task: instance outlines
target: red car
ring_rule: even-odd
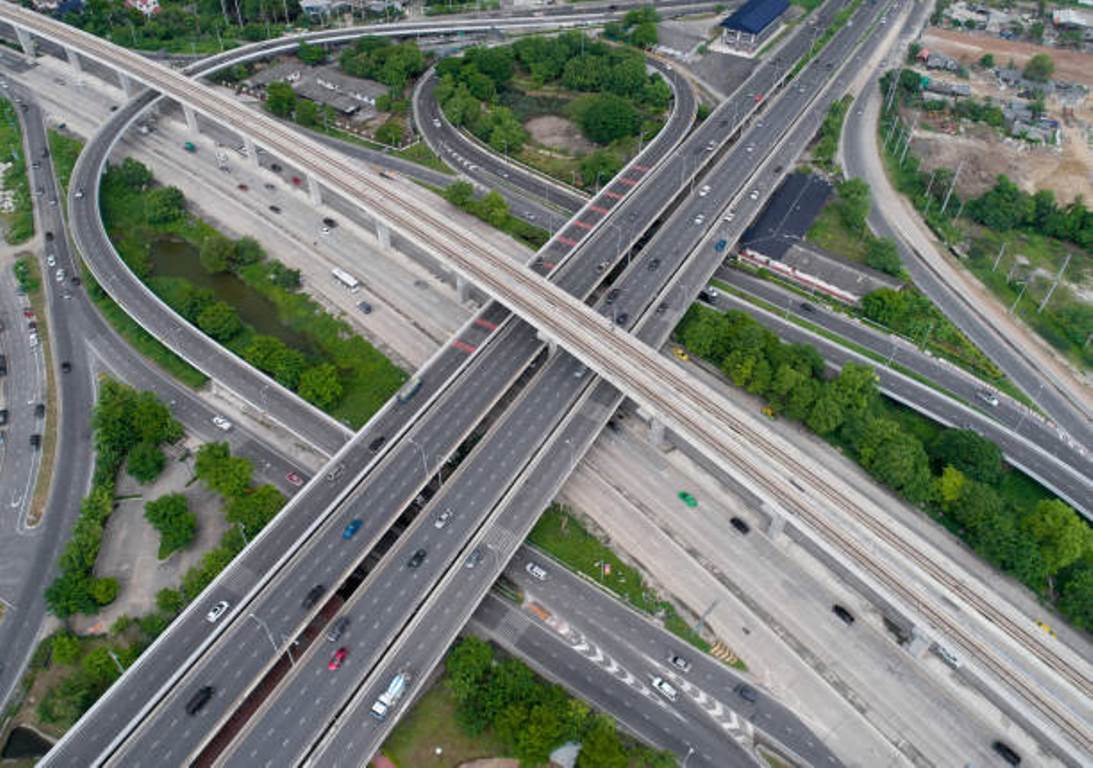
[[[294,185],[299,186],[303,183],[301,178],[297,176],[292,176],[291,181]]]
[[[763,100],[764,96],[762,93],[757,93],[759,94],[756,94],[754,99],[756,103],[760,103]]]
[[[237,187],[240,191],[244,191],[244,192],[249,190],[249,186],[245,183],[241,183],[237,185]]]
[[[341,647],[335,651],[328,665],[328,669],[333,670],[339,669],[347,656],[348,652],[346,647]]]
[[[303,485],[304,481],[301,476],[294,472],[288,472],[285,477],[288,482],[292,485],[298,487]]]

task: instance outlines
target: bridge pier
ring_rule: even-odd
[[[20,27],[14,26],[18,41],[24,53],[28,57],[34,57],[36,52],[33,37],[28,31]]]
[[[322,202],[322,195],[321,188],[317,180],[313,176],[309,175],[307,177],[307,183],[310,200],[313,205],[320,205]]]
[[[557,351],[558,347],[555,339],[547,334],[540,328],[536,333],[536,337],[547,346],[549,357],[553,357]]]
[[[772,540],[778,540],[785,534],[786,515],[782,510],[765,502],[761,506],[762,512],[769,517],[766,530],[767,536]]]
[[[133,80],[124,73],[120,72],[118,74],[121,87],[127,100],[133,97],[136,87],[136,85]]]
[[[662,452],[666,452],[672,449],[674,445],[667,439],[665,423],[662,420],[654,416],[649,420],[649,429],[650,437],[654,445]]]
[[[457,298],[460,303],[466,303],[470,297],[470,284],[463,276],[455,275],[455,283],[457,294]]]
[[[384,250],[389,250],[391,246],[390,229],[386,223],[377,219],[375,222],[376,234],[380,247]],[[458,277],[457,279],[457,287],[458,285]]]
[[[199,132],[196,113],[192,107],[182,104],[182,109],[187,129],[191,133],[197,135]]]
[[[921,658],[929,649],[932,644],[932,639],[918,626],[916,625],[911,627],[911,634],[910,639],[906,646],[907,652],[915,658]]]
[[[255,168],[259,168],[260,166],[257,147],[253,140],[248,136],[244,134],[243,139],[244,147],[250,162]]]
[[[76,51],[72,48],[66,46],[65,52],[68,63],[70,64],[77,73],[82,73],[82,64]]]

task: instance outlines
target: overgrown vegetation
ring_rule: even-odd
[[[458,181],[451,184],[443,193],[444,197],[453,204],[483,221],[507,233],[534,250],[541,248],[549,238],[549,233],[543,229],[530,224],[509,212],[508,204],[495,189],[479,198],[475,197],[473,186],[469,182]]]
[[[67,193],[68,187],[72,172],[84,145],[83,141],[66,133],[51,129],[48,132],[48,141],[53,165],[59,183],[63,192]]]
[[[91,491],[81,504],[80,511],[68,543],[60,556],[59,573],[46,590],[46,603],[51,613],[62,619],[77,613],[93,613],[114,600],[118,589],[117,580],[111,577],[100,578],[93,576],[93,568],[100,548],[104,526],[114,507],[116,475],[133,451],[160,458],[158,469],[162,469],[161,444],[178,440],[182,434],[182,427],[153,393],[138,391],[105,377],[99,383],[99,396],[91,417],[95,455],[95,464]],[[137,471],[149,479],[150,465]]]
[[[719,312],[697,305],[690,309],[675,331],[679,339],[693,353],[715,364],[735,385],[766,399],[771,413],[783,413],[838,446],[879,481],[941,522],[987,561],[1024,584],[1051,603],[1077,628],[1093,628],[1093,532],[1076,512],[1003,464],[999,447],[973,431],[942,428],[878,395],[876,374],[871,366],[848,363],[833,379],[824,377],[824,362],[814,347],[787,344],[742,311]]]
[[[13,272],[19,289],[28,294],[36,292],[40,286],[40,278],[30,256],[22,256],[15,260],[13,264]]]
[[[505,754],[515,756],[522,765],[544,765],[553,750],[569,741],[579,741],[582,745],[576,764],[578,768],[672,768],[677,760],[671,753],[651,749],[623,738],[618,732],[614,720],[606,715],[593,713],[584,702],[570,697],[560,686],[543,682],[521,661],[497,657],[489,643],[474,637],[466,637],[455,644],[445,662],[445,683],[454,697],[456,722],[464,733],[473,736],[487,732],[499,742]]]
[[[880,128],[886,168],[895,188],[907,196],[934,232],[966,260],[970,269],[1005,304],[1046,340],[1079,366],[1093,367],[1093,308],[1063,282],[1048,296],[1056,275],[1070,258],[1068,275],[1086,276],[1093,265],[1089,255],[1093,249],[1093,213],[1079,197],[1067,206],[1060,206],[1049,189],[1027,194],[1005,176],[999,176],[994,187],[976,198],[962,200],[954,190],[950,196],[954,170],[941,167],[929,173],[921,169],[919,158],[908,149],[909,127],[900,119],[900,109],[921,104],[921,81],[917,73],[907,69],[885,73],[880,86],[886,94],[893,87],[892,107],[884,114]],[[1009,254],[1003,254],[1002,244],[1009,246]]]
[[[438,82],[435,94],[448,119],[457,127],[464,127],[498,152],[516,157],[569,183],[591,188],[606,171],[621,168],[640,135],[647,138],[660,129],[660,118],[671,98],[670,88],[659,76],[647,74],[643,55],[638,51],[590,39],[578,32],[567,32],[552,38],[535,36],[521,39],[510,46],[468,49],[461,57],[442,60],[437,67]],[[529,136],[523,125],[533,117],[556,114],[570,118],[598,149],[579,158],[556,150],[530,151]]]
[[[326,313],[315,301],[299,291],[299,273],[266,256],[260,245],[250,237],[233,241],[187,211],[185,199],[177,188],[152,186],[151,171],[128,157],[121,165],[109,167],[102,184],[102,206],[107,229],[122,258],[161,299],[204,332],[311,403],[355,427],[364,423],[401,385],[406,376],[364,339],[356,335],[347,323]],[[236,310],[207,289],[200,288],[185,279],[155,276],[150,259],[150,244],[163,235],[179,236],[198,250],[201,263],[209,273],[230,272],[275,305],[279,322],[307,338],[313,347],[305,352],[291,348],[275,337],[258,334],[238,317]]]
[[[528,538],[529,542],[552,555],[571,569],[584,574],[620,596],[638,610],[662,620],[665,628],[705,653],[710,647],[678,614],[673,605],[662,598],[646,584],[638,571],[625,563],[609,548],[587,531],[568,509],[560,505],[552,505],[540,518]]]
[[[15,108],[6,98],[0,97],[0,162],[8,164],[2,175],[3,189],[11,194],[12,212],[3,215],[6,222],[5,242],[13,245],[25,242],[34,236],[34,222],[26,162],[23,149],[21,128]]]
[[[630,10],[624,15],[621,21],[615,22],[609,22],[605,24],[603,34],[608,39],[626,43],[642,49],[653,48],[658,42],[657,24],[660,18],[653,4]]]
[[[835,171],[834,159],[838,149],[842,128],[846,113],[853,100],[852,95],[848,94],[842,98],[832,103],[817,134],[816,141],[811,152],[812,158],[816,165],[831,173]]]

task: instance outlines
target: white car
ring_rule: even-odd
[[[449,507],[438,514],[434,522],[434,526],[436,529],[440,529],[444,528],[453,516],[453,510]]]
[[[82,188],[78,188],[74,193],[74,197],[77,199],[82,199],[84,196],[84,191]]]
[[[206,620],[210,623],[215,623],[227,610],[230,606],[229,602],[222,600],[214,605],[206,614]]]
[[[705,290],[705,293],[712,299],[716,299],[720,296],[718,289],[712,285],[708,285]]]
[[[321,235],[325,236],[330,234],[331,229],[327,225],[323,225],[320,230]]]
[[[433,126],[438,128],[441,127],[441,120],[438,118],[434,118],[432,122]]]
[[[678,695],[676,690],[672,685],[662,678],[658,676],[654,676],[651,681],[653,687],[666,698],[670,701],[675,702]]]
[[[708,195],[710,191],[710,185],[706,184],[700,188],[698,193],[699,197],[704,197]]]
[[[996,394],[988,390],[984,389],[976,391],[977,397],[987,404],[993,407],[997,407],[999,404],[999,400]]]
[[[541,566],[534,562],[528,562],[525,569],[529,575],[540,581],[545,581],[548,575],[546,570]]]
[[[56,267],[56,259],[53,253],[47,253],[47,265],[51,268]]]
[[[226,432],[232,430],[232,425],[230,421],[219,415],[214,415],[211,422],[219,429]]]
[[[705,220],[704,214],[700,213],[694,218],[693,223],[696,225],[701,225]]]
[[[758,199],[759,195],[759,190],[757,189],[753,189],[753,190],[749,196],[749,197],[753,201]]]
[[[67,275],[66,271],[62,268],[58,268],[55,273],[56,282],[60,283],[64,281]]]

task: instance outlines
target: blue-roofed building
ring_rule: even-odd
[[[725,44],[736,47],[754,48],[779,26],[775,22],[788,8],[790,0],[748,0],[721,23],[722,31],[722,39]]]

